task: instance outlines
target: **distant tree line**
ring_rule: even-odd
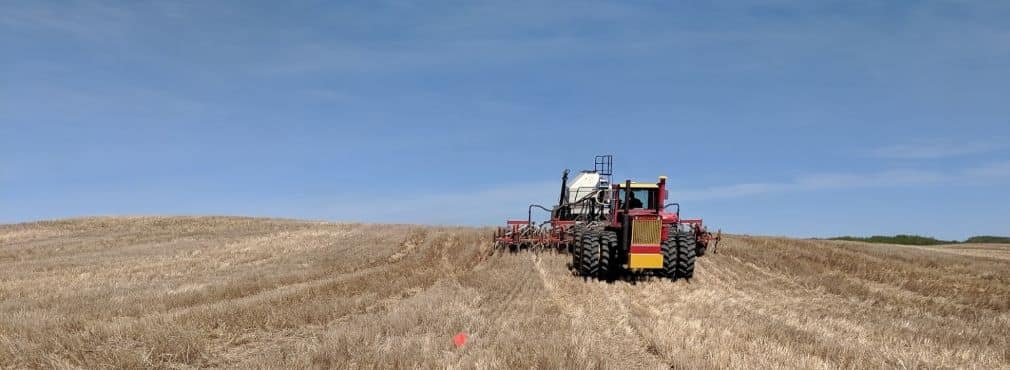
[[[873,243],[899,244],[906,245],[935,245],[950,244],[973,243],[1010,243],[1010,237],[992,236],[974,236],[969,238],[964,241],[956,241],[941,240],[931,237],[915,235],[898,234],[893,236],[882,236],[878,235],[867,237],[861,237],[845,236],[829,238],[831,240],[838,240],[868,242]]]
[[[967,239],[964,243],[1010,243],[1010,237],[992,236],[975,236]]]

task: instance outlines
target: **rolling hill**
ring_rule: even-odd
[[[626,280],[610,284],[571,276],[566,255],[553,253],[489,254],[489,229],[398,225],[345,224],[231,217],[117,217],[49,221],[0,226],[0,367],[229,367],[388,368],[392,367],[735,368],[796,367],[806,368],[947,367],[1010,368],[1010,244],[962,244],[946,246],[907,246],[858,242],[729,236],[716,253],[700,258],[692,281]],[[458,349],[451,338],[464,332],[469,340]]]

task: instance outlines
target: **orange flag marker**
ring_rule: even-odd
[[[466,342],[468,338],[466,334],[467,333],[461,332],[459,333],[453,337],[453,341],[456,347],[459,348],[463,346]]]

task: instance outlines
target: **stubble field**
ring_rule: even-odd
[[[742,236],[729,236],[715,253],[700,258],[692,281],[585,281],[570,274],[567,255],[551,253],[488,254],[488,229],[391,225],[346,224],[226,217],[128,217],[75,219],[0,226],[0,368],[197,367],[253,368],[528,367],[555,368],[879,368],[1010,368],[1010,245],[977,245],[921,247]],[[459,332],[468,333],[468,343],[457,349],[451,338]]]

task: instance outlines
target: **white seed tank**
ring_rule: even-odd
[[[568,184],[568,203],[573,204],[591,195],[599,189],[605,189],[610,185],[601,182],[601,175],[592,171],[583,171],[570,180]],[[577,214],[588,213],[590,209],[576,206],[572,208],[572,213]]]

